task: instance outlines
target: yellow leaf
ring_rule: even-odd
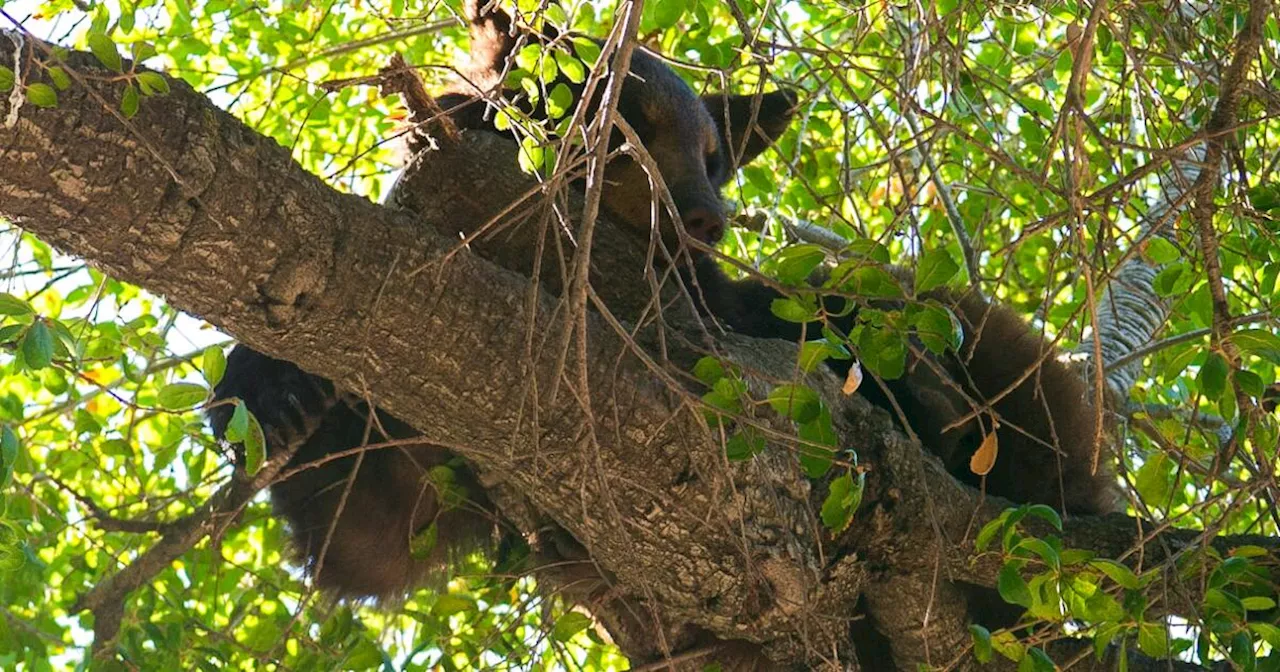
[[[863,373],[859,363],[855,360],[852,364],[846,376],[846,379],[842,388],[842,393],[847,396],[855,393],[859,388],[863,380]]]
[[[984,476],[990,472],[996,461],[998,454],[998,444],[997,435],[994,430],[985,436],[981,444],[970,460],[970,470],[977,475]]]

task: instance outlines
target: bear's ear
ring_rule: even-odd
[[[750,130],[747,125],[752,121],[752,109],[755,104],[756,95],[730,95],[719,93],[705,95],[702,99],[720,132],[727,157],[736,162],[735,168],[745,165],[774,143],[786,130],[797,107],[799,97],[796,91],[785,89],[759,95],[759,107]]]
[[[530,44],[534,41],[548,42],[555,39],[557,32],[550,25],[539,35],[514,20],[502,6],[503,0],[464,0],[464,16],[469,23],[470,41],[470,61],[467,75],[477,87],[486,90],[498,85],[507,63],[518,44]]]
[[[500,7],[499,0],[464,0],[464,14],[469,23],[470,41],[470,67],[472,76],[479,79],[492,80],[503,72],[506,62],[517,42],[516,37],[512,32],[512,20],[509,14]],[[485,81],[491,86],[494,81]]]

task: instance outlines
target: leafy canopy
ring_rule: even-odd
[[[1213,220],[1231,316],[1261,316],[1232,335],[1241,358],[1227,357],[1205,336],[1214,316],[1205,264],[1192,222],[1175,215],[1170,236],[1141,239],[1141,223],[1162,198],[1169,153],[1206,123],[1246,8],[1239,2],[1216,3],[1201,15],[1172,12],[1162,3],[1127,4],[1104,11],[1077,98],[1088,124],[1063,121],[1079,55],[1072,48],[1092,6],[1066,1],[1036,7],[942,0],[923,17],[883,4],[655,1],[646,2],[639,38],[677,60],[701,66],[680,70],[698,88],[753,90],[764,76],[807,91],[799,121],[775,151],[741,172],[727,191],[744,215],[722,248],[786,284],[796,285],[829,253],[812,242],[796,245],[787,225],[806,222],[847,240],[846,256],[912,264],[925,285],[964,284],[966,255],[949,217],[964,222],[985,290],[1019,309],[1065,348],[1088,340],[1090,284],[1135,253],[1161,267],[1154,286],[1173,306],[1161,337],[1189,335],[1150,350],[1124,413],[1123,471],[1141,515],[1183,526],[1276,535],[1278,527],[1260,475],[1240,459],[1216,466],[1220,435],[1233,431],[1255,464],[1275,464],[1276,418],[1246,414],[1239,402],[1261,399],[1280,367],[1274,300],[1280,268],[1280,188],[1274,178],[1277,128],[1260,99],[1248,98],[1229,140],[1231,167]],[[112,280],[11,227],[3,238],[9,260],[0,301],[0,486],[0,668],[37,670],[74,666],[86,656],[92,616],[70,611],[75,599],[146,548],[165,524],[192,512],[230,473],[230,456],[210,439],[198,411],[225,364],[226,338],[137,288]],[[400,106],[362,82],[400,52],[434,88],[446,80],[466,41],[455,0],[84,1],[0,2],[4,19],[68,47],[89,50],[117,77],[119,110],[129,119],[169,82],[124,60],[125,55],[180,78],[291,151],[298,163],[339,188],[378,199],[394,177]],[[620,669],[625,661],[577,613],[535,597],[529,583],[495,580],[479,558],[442,592],[420,591],[395,613],[326,604],[307,591],[289,560],[284,532],[260,497],[236,527],[192,550],[131,597],[116,652],[135,669],[450,669],[508,665],[550,669],[570,658],[587,669]],[[1230,657],[1244,666],[1280,642],[1280,629],[1249,617],[1275,606],[1275,589],[1244,548],[1228,559],[1201,552],[1185,559],[1188,572],[1206,571],[1212,584],[1200,623],[1174,630],[1144,614],[1161,589],[1127,568],[1025,533],[1020,520],[1046,512],[1023,509],[983,530],[978,551],[1002,553],[1001,595],[1048,622],[1080,619],[1102,643],[1118,641],[1155,656],[1184,651],[1201,659]],[[801,369],[855,352],[870,371],[888,377],[901,369],[908,332],[938,351],[956,345],[947,311],[920,305],[914,313],[889,314],[801,351]],[[830,411],[799,380],[757,400],[790,417],[811,449],[800,458],[815,478],[842,464],[821,519],[838,531],[858,506],[860,476],[831,442]],[[522,86],[568,113],[564,91],[541,85],[561,73],[573,80],[594,57],[586,45],[573,54],[521,53]],[[44,76],[27,84],[0,68],[0,92],[21,86],[29,104],[53,108],[73,78],[54,61],[41,61]],[[612,3],[579,3],[547,11],[545,20],[602,36],[612,26]],[[1005,655],[1042,670],[1045,654],[1010,635],[976,630],[976,656]],[[705,365],[709,409],[738,412],[745,400],[732,372]],[[821,318],[812,295],[772,305],[776,314],[802,322]],[[868,269],[856,278],[863,294],[900,292],[892,279]],[[731,459],[750,459],[764,440],[744,430],[728,443]],[[1274,82],[1275,20],[1269,22],[1260,82]],[[541,142],[526,142],[526,169],[548,170]],[[538,141],[550,131],[526,126]]]

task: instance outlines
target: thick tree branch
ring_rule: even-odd
[[[285,150],[251,131],[186,87],[175,83],[172,95],[148,100],[127,130],[94,97],[113,103],[118,93],[105,83],[91,93],[77,88],[62,92],[58,109],[24,108],[15,129],[0,137],[0,213],[68,253],[83,257],[114,276],[164,295],[172,304],[215,323],[262,352],[294,361],[351,389],[368,390],[380,405],[417,426],[432,440],[472,459],[494,486],[522,494],[577,537],[630,594],[645,596],[665,629],[690,625],[737,638],[820,642],[831,626],[805,617],[806,605],[819,603],[816,533],[808,506],[809,484],[786,453],[731,468],[684,396],[658,379],[630,354],[632,346],[594,315],[588,323],[591,400],[562,393],[554,404],[536,395],[563,375],[554,352],[542,345],[556,342],[565,327],[546,293],[530,293],[527,279],[462,251],[439,231],[463,230],[449,204],[478,193],[476,182],[456,192],[438,194],[436,210],[411,217],[332,190],[297,166]],[[91,608],[135,587],[149,566],[137,563],[84,599]],[[785,377],[791,361],[774,350],[747,368]],[[454,158],[493,170],[494,159],[470,151]],[[598,443],[584,440],[584,404],[589,404]],[[91,70],[90,57],[73,53],[68,68]],[[687,366],[697,354],[687,349],[668,351]],[[486,206],[506,195],[485,192]],[[185,534],[173,547],[190,547]]]

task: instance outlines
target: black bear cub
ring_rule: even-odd
[[[464,464],[446,449],[423,442],[408,425],[363,403],[337,402],[333,383],[238,345],[214,394],[218,400],[241,399],[265,427],[303,433],[305,438],[288,469],[320,463],[270,487],[274,509],[286,519],[313,580],[332,595],[392,599],[438,575],[463,551],[492,543],[498,517]],[[975,483],[967,462],[994,417],[999,422],[1000,456],[987,482],[988,492],[1022,502],[1041,502],[1083,513],[1107,512],[1115,507],[1109,469],[1090,474],[1095,424],[1083,382],[1055,358],[1053,350],[1014,312],[971,296],[935,291],[926,296],[950,305],[965,327],[964,345],[959,353],[913,360],[906,376],[887,385],[905,420],[958,478]],[[670,192],[686,234],[709,244],[719,240],[727,223],[720,191],[735,170],[768,148],[787,128],[798,98],[785,90],[758,96],[698,95],[658,57],[637,49],[621,94],[618,110],[652,156]],[[438,100],[461,128],[492,130],[482,95],[498,83],[519,37],[545,41],[555,37],[512,30],[511,18],[499,9],[480,9],[488,0],[466,0],[473,63],[464,73],[473,85],[458,84]],[[747,335],[797,340],[800,326],[774,318],[769,305],[781,294],[759,281],[731,281],[709,256],[693,253],[695,273],[683,273],[701,309]],[[607,166],[603,203],[611,217],[647,236],[652,227],[650,179],[638,163],[624,156]],[[229,402],[210,409],[213,428],[222,437],[233,410]],[[892,410],[896,404],[869,382],[862,389],[873,402]],[[657,224],[665,242],[680,242],[674,224],[664,213]],[[982,418],[948,429],[976,409]],[[854,318],[848,315],[838,326],[847,329]]]
[[[230,355],[225,376],[215,390],[215,401],[242,400],[271,436],[283,434],[304,439],[286,470],[296,474],[271,486],[272,508],[287,521],[300,556],[316,584],[330,594],[341,597],[391,599],[442,576],[463,552],[493,544],[498,518],[467,467],[448,450],[417,439],[419,434],[403,422],[366,404],[337,401],[333,383],[238,344]],[[765,150],[786,128],[796,99],[791,93],[766,93],[753,108],[752,96],[710,95],[700,99],[679,76],[652,54],[637,49],[619,101],[619,111],[656,162],[688,233],[710,244],[721,237],[727,220],[719,192],[736,168]],[[471,64],[465,80],[437,100],[460,128],[494,131],[478,86],[496,85],[516,43],[509,15],[498,9],[481,10],[488,0],[466,0],[471,37]],[[607,166],[603,203],[612,220],[649,232],[651,192],[647,175],[635,161],[621,156]],[[213,406],[208,414],[216,436],[223,437],[235,406],[225,403]],[[668,243],[673,241],[674,224],[663,214],[659,224]]]

